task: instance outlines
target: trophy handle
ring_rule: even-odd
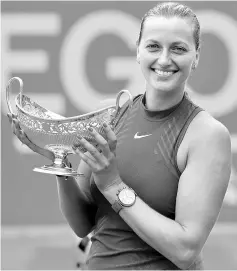
[[[129,91],[127,90],[121,90],[118,94],[116,98],[116,107],[115,118],[116,118],[121,109],[120,104],[119,106],[120,99],[122,95],[122,94],[126,93],[129,97],[129,106],[131,106],[133,101],[133,97]]]
[[[20,105],[22,108],[22,98],[23,86],[23,82],[21,78],[17,77],[12,77],[8,82],[6,89],[6,99],[8,108],[11,114],[15,114],[14,113],[11,106],[9,97],[10,93],[11,85],[14,80],[17,80],[19,82],[20,86]]]
[[[116,124],[119,119],[119,115],[125,110],[122,110],[122,108],[125,104],[126,105],[126,109],[128,104],[128,108],[132,109],[131,108],[133,104],[133,97],[129,91],[127,90],[121,90],[118,94],[116,98],[116,103],[115,112],[113,114],[112,121],[111,119],[110,125],[112,125],[113,129],[115,128]],[[128,101],[124,103],[122,107],[121,108],[119,104],[121,95],[125,93],[129,96],[129,97]],[[118,132],[119,128],[117,131]]]

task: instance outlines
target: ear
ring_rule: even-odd
[[[140,58],[139,47],[137,47],[137,61],[140,65]]]
[[[197,67],[199,62],[200,54],[200,48],[196,51],[195,62],[195,67]]]

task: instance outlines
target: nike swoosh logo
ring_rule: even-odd
[[[137,132],[134,137],[136,139],[143,138],[149,136],[153,135],[152,134],[142,135],[138,135],[138,132]]]

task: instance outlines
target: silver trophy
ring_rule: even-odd
[[[90,134],[87,129],[91,126],[93,128],[105,138],[105,133],[102,125],[104,122],[111,126],[114,130],[114,125],[121,112],[121,108],[119,104],[121,95],[125,93],[130,97],[128,103],[131,108],[132,102],[132,96],[128,90],[122,90],[117,94],[116,101],[116,105],[107,107],[96,111],[81,115],[67,118],[50,111],[33,101],[27,96],[23,94],[23,81],[18,77],[13,77],[8,82],[6,90],[6,100],[10,113],[13,113],[9,98],[11,83],[16,80],[20,85],[20,91],[15,100],[17,116],[21,127],[32,142],[41,148],[45,148],[53,152],[55,156],[53,164],[34,168],[33,170],[38,172],[64,176],[78,176],[79,174],[74,170],[66,165],[64,161],[68,154],[75,154],[75,153],[72,147],[73,143],[77,142],[77,134],[83,137],[96,147],[97,147],[95,140]],[[79,149],[84,152],[84,148],[79,146]]]

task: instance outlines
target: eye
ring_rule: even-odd
[[[145,47],[147,48],[151,51],[153,51],[158,49],[161,47],[157,44],[150,44]]]
[[[172,48],[173,51],[177,53],[182,53],[187,52],[186,48],[178,46],[176,46]]]

